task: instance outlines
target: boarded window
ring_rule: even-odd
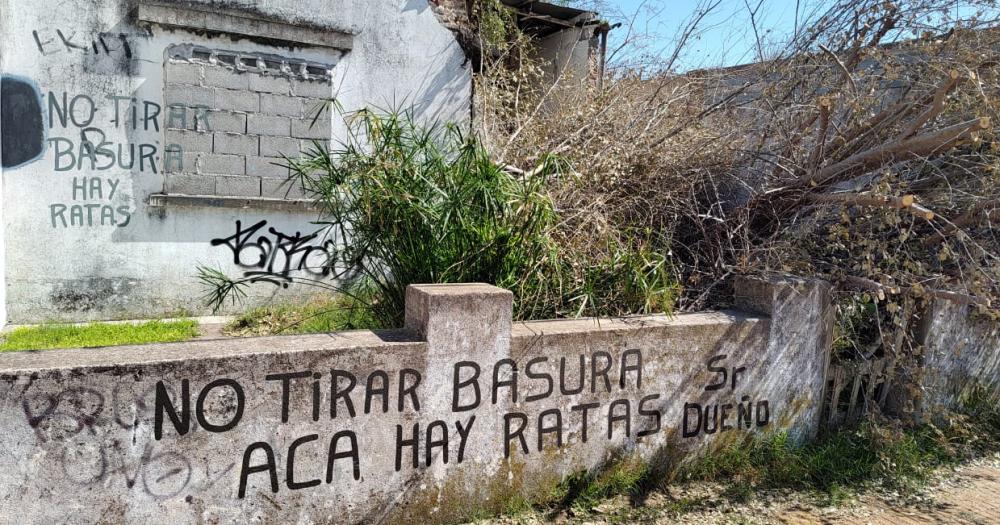
[[[331,131],[330,99],[333,91],[331,79],[332,66],[264,53],[243,53],[185,45],[168,48],[164,68],[165,144],[164,151],[165,193],[172,194],[278,198],[304,198],[302,190],[288,183],[288,160],[317,147],[328,148]]]

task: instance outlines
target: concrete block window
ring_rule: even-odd
[[[278,199],[305,199],[301,189],[285,183],[288,173],[285,157],[294,157],[313,147],[314,141],[328,148],[332,123],[327,100],[332,96],[332,65],[306,61],[272,54],[237,52],[185,44],[168,47],[164,64],[164,190],[165,194]]]

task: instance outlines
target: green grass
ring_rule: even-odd
[[[753,487],[783,487],[818,492],[834,502],[845,499],[845,488],[864,489],[876,485],[906,493],[913,492],[925,483],[936,469],[959,459],[961,455],[947,434],[930,425],[909,429],[886,423],[865,423],[856,429],[830,433],[805,446],[794,446],[781,434],[737,444],[697,460],[683,467],[679,477],[686,480],[729,480],[730,487],[727,493],[734,501],[744,501],[752,496]]]
[[[562,482],[557,490],[560,506],[573,509],[578,512],[585,512],[599,504],[602,500],[624,494],[635,495],[643,490],[648,481],[651,470],[648,464],[635,457],[629,456],[612,462],[604,468],[591,472],[584,471],[573,475]]]
[[[139,324],[121,323],[94,323],[82,325],[49,324],[31,327],[18,328],[4,335],[0,344],[0,351],[14,351],[109,346],[184,341],[195,337],[199,334],[197,321],[191,320],[162,321],[154,320]]]
[[[334,331],[367,328],[375,323],[369,318],[371,311],[357,305],[356,301],[346,298],[319,298],[305,304],[281,304],[255,308],[239,316],[227,325],[223,331],[228,335],[243,337],[282,334],[326,333]]]

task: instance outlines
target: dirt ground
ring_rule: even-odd
[[[798,525],[838,524],[851,525],[1000,524],[1000,453],[940,472],[935,481],[917,493],[906,497],[890,492],[871,491],[830,505],[822,496],[786,491],[759,491],[733,498],[732,488],[714,484],[691,484],[669,488],[652,494],[642,503],[630,502],[626,496],[608,500],[579,516],[569,509],[545,514],[536,513],[477,522],[477,525],[532,525],[546,523],[601,525],[639,523],[662,525],[673,524],[765,524]]]

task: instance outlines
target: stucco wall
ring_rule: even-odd
[[[6,227],[0,226],[0,327],[7,325],[7,304],[6,297],[7,293],[6,278]],[[4,193],[4,170],[0,166],[0,199]],[[4,206],[0,205],[0,225],[6,224],[4,210]],[[3,59],[0,55],[0,70],[3,70]],[[3,134],[2,124],[0,124],[0,135]],[[2,153],[0,153],[0,161],[2,161]]]
[[[18,515],[21,522],[130,523],[246,522],[283,523],[452,523],[481,510],[500,510],[513,495],[535,497],[549,493],[564,476],[634,455],[670,468],[686,457],[755,433],[785,431],[802,440],[816,433],[829,341],[826,286],[814,282],[780,280],[737,286],[745,305],[772,313],[728,312],[595,320],[511,323],[512,293],[485,285],[436,285],[409,288],[405,330],[316,335],[0,355],[0,422],[6,441],[0,452],[0,515]]]
[[[4,75],[10,81],[16,77],[37,89],[47,147],[40,158],[3,170],[3,207],[6,243],[6,308],[11,323],[143,317],[175,313],[205,313],[195,267],[203,264],[236,275],[247,271],[284,272],[284,253],[275,265],[255,264],[263,254],[260,246],[313,232],[316,213],[297,209],[270,211],[251,203],[243,208],[149,206],[149,196],[164,190],[165,137],[164,52],[172,45],[184,44],[333,64],[332,93],[347,111],[365,106],[386,108],[413,107],[420,118],[463,121],[470,116],[471,72],[452,33],[438,22],[427,0],[351,0],[295,2],[288,0],[165,2],[174,6],[239,7],[229,14],[261,17],[280,24],[299,24],[324,36],[339,32],[350,49],[300,45],[244,37],[137,22],[137,11],[147,2],[71,0],[56,3],[1,0],[0,4]],[[311,290],[259,284],[252,289],[251,303],[283,295],[303,296]],[[244,229],[266,222],[242,248],[242,267],[235,264],[236,255],[225,240],[237,233],[236,220]],[[95,164],[80,152],[82,137],[107,147],[117,158],[119,147],[126,154],[105,170],[108,159],[98,153]],[[306,257],[318,252],[326,240],[318,238],[306,242]],[[343,127],[332,124],[333,139],[343,135]],[[289,257],[294,272],[301,253]],[[137,153],[131,164],[130,147]]]
[[[594,80],[597,59],[595,55],[599,52],[597,38],[595,34],[596,26],[590,25],[558,32],[541,40],[538,45],[538,56],[542,60],[544,71],[544,85],[549,86],[560,82],[562,89],[575,90],[588,87]]]

